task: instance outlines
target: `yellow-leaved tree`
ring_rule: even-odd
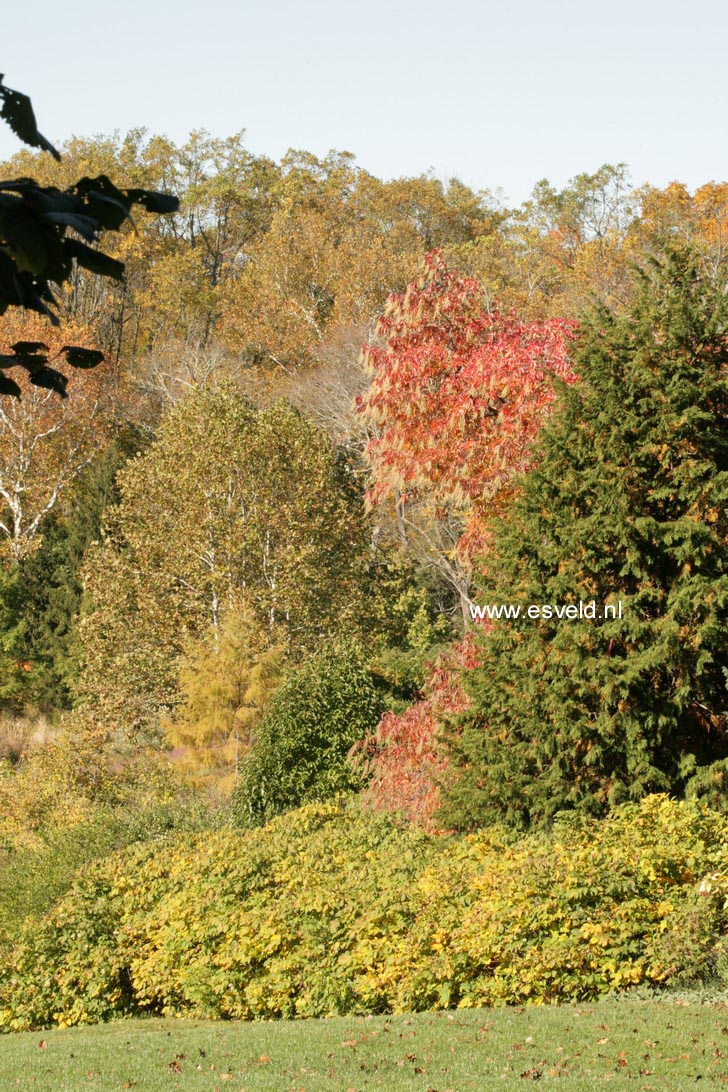
[[[172,749],[171,756],[174,765],[184,780],[224,797],[229,795],[237,780],[239,762],[253,740],[256,727],[268,700],[279,681],[284,652],[282,644],[272,644],[270,631],[261,625],[248,605],[241,601],[227,611],[218,629],[212,628],[200,638],[192,642],[180,661],[179,677],[182,700],[173,712],[164,718],[162,724]]]
[[[164,416],[152,444],[117,475],[121,501],[107,512],[101,540],[86,552],[83,570],[85,609],[79,623],[84,660],[77,695],[96,712],[114,738],[160,743],[160,715],[171,712],[181,701],[179,663],[191,644],[210,632],[219,634],[225,616],[243,597],[273,644],[282,640],[295,660],[333,633],[370,631],[377,623],[372,616],[375,585],[369,541],[370,531],[352,468],[342,460],[322,431],[282,401],[259,413],[231,384],[192,392]]]

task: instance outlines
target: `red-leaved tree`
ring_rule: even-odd
[[[446,762],[438,740],[438,729],[444,719],[464,711],[467,706],[467,699],[460,683],[460,673],[464,668],[475,666],[475,653],[472,634],[468,635],[445,651],[432,666],[421,700],[399,714],[389,712],[384,715],[375,733],[356,747],[352,757],[369,781],[365,794],[365,802],[374,810],[399,811],[412,821],[431,828],[440,803],[440,784],[447,775]]]
[[[364,348],[364,361],[374,378],[357,405],[373,433],[366,449],[372,472],[368,499],[372,506],[393,500],[402,539],[408,545],[417,545],[457,591],[466,623],[469,618],[473,558],[486,547],[489,518],[506,503],[518,474],[529,468],[532,443],[550,408],[554,395],[554,377],[571,384],[575,378],[567,353],[576,324],[560,319],[529,323],[487,307],[479,282],[450,269],[439,250],[425,256],[423,273],[401,294],[392,294],[377,326],[377,342]]]
[[[466,636],[433,665],[421,700],[400,714],[387,713],[374,736],[362,744],[359,752],[370,778],[368,801],[376,808],[404,811],[411,820],[431,826],[439,804],[439,786],[447,776],[446,761],[438,741],[441,723],[465,709],[467,700],[460,682],[462,670],[473,665],[474,649],[467,631],[473,587],[473,559],[487,548],[489,521],[505,507],[517,486],[518,475],[527,470],[533,460],[533,443],[553,404],[556,379],[571,384],[576,378],[567,355],[576,324],[563,320],[523,323],[516,316],[488,308],[478,281],[451,270],[439,251],[426,256],[422,275],[400,295],[391,295],[377,326],[377,341],[364,349],[364,359],[374,378],[357,405],[373,434],[366,448],[372,473],[368,499],[372,507],[392,502],[403,543],[432,564],[459,595]]]

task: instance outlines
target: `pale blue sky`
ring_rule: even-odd
[[[4,5],[0,65],[8,85],[31,94],[41,130],[52,140],[143,126],[182,141],[190,129],[203,128],[220,137],[245,128],[249,150],[278,158],[289,146],[323,154],[332,148],[354,152],[360,165],[385,179],[432,169],[438,178],[455,175],[476,188],[502,188],[511,203],[522,201],[540,177],[561,185],[578,172],[595,170],[602,162],[628,162],[634,183],[682,180],[692,188],[706,181],[728,179],[726,42],[728,38],[728,5],[718,0],[638,0],[596,4],[575,0],[505,2],[449,0],[436,6],[411,0],[372,0],[355,5],[329,0],[244,0],[240,2],[143,0],[37,0]],[[19,145],[3,125],[0,135],[0,156],[5,157]]]

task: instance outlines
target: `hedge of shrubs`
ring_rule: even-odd
[[[656,796],[615,810],[607,820],[558,820],[551,833],[514,840],[494,830],[467,837],[436,837],[345,802],[304,807],[254,831],[179,835],[124,851],[89,867],[40,922],[31,922],[0,954],[0,1026],[5,1030],[84,1023],[138,1013],[221,1018],[301,1017],[592,998],[603,992],[640,983],[660,984],[721,973],[728,915],[728,820],[703,806]]]

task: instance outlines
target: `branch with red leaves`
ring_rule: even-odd
[[[391,494],[410,498],[428,496],[434,503],[463,511],[466,529],[459,548],[470,558],[482,548],[489,510],[502,504],[518,474],[529,468],[533,443],[554,399],[554,377],[571,384],[576,379],[567,352],[577,324],[559,319],[524,324],[515,315],[487,309],[479,282],[450,269],[440,251],[426,255],[423,274],[400,295],[391,295],[377,326],[377,342],[364,348],[364,359],[373,375],[369,389],[358,401],[358,408],[375,434],[367,449],[373,475],[368,500],[375,505]]]

